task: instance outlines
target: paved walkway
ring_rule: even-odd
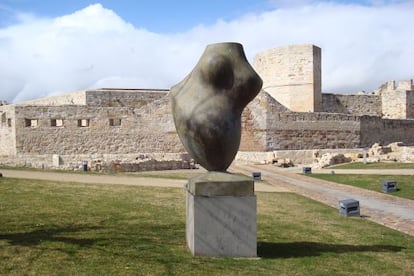
[[[231,170],[235,172],[241,172],[249,175],[254,171],[260,171],[262,174],[262,179],[270,184],[277,186],[302,195],[336,208],[338,208],[338,200],[353,198],[360,202],[361,216],[368,219],[391,228],[408,234],[414,236],[414,200],[407,199],[355,187],[317,179],[287,171],[276,167],[272,165],[255,165],[249,164],[237,163],[231,166]]]

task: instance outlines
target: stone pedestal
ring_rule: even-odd
[[[254,181],[246,177],[226,173],[210,172],[191,179],[186,186],[186,238],[188,246],[194,256],[233,257],[257,257],[257,224],[256,197],[254,194]]]

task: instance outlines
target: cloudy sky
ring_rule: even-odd
[[[322,48],[322,72],[323,92],[355,92],[363,90],[370,92],[386,81],[414,78],[414,37],[413,33],[414,19],[414,1],[370,0],[363,1],[281,0],[251,0],[167,1],[103,0],[99,2],[84,0],[60,1],[34,0],[0,0],[0,99],[10,102],[15,102],[82,89],[108,87],[143,88],[168,88],[185,77],[194,66],[207,44],[225,41],[235,41],[243,44],[248,58],[251,62],[255,54],[269,48],[293,44],[312,43]]]

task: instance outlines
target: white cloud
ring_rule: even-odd
[[[210,26],[197,26],[183,33],[171,34],[159,34],[136,28],[111,11],[99,5],[93,5],[69,15],[52,19],[41,19],[31,18],[20,23],[0,30],[0,98],[13,102],[64,92],[96,87],[167,88],[184,78],[196,63],[206,44],[222,41],[237,41],[243,43],[247,55],[250,61],[257,52],[270,48],[290,44],[312,43],[322,47],[323,71],[323,90],[327,92],[336,91],[345,91],[372,90],[387,80],[413,78],[414,40],[411,30],[413,4],[405,3],[374,6],[345,5],[312,1],[312,5],[286,7],[259,14],[250,14],[229,22],[219,21]]]

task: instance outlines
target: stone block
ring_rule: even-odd
[[[53,154],[52,157],[52,166],[55,167],[59,167],[60,165],[60,155],[58,154]]]
[[[394,192],[398,191],[397,184],[397,182],[393,180],[383,180],[382,185],[382,191],[386,193],[393,192]]]
[[[344,200],[340,200],[339,203],[339,211],[340,215],[348,217],[351,216],[360,216],[360,210],[359,201],[352,199],[346,199]]]
[[[261,172],[253,172],[252,174],[253,180],[261,180]]]
[[[312,168],[310,167],[303,167],[302,170],[303,174],[311,174],[312,172]]]
[[[208,187],[203,181],[198,184],[196,180],[192,179],[187,187],[186,196],[186,239],[188,247],[194,256],[229,257],[257,257],[257,201],[253,191],[246,193],[247,190],[243,190],[240,196],[238,191],[234,190],[235,195],[231,195],[229,187],[241,187],[243,182],[235,182],[217,181],[218,188],[214,189],[213,193],[208,193]],[[248,187],[253,187],[254,182],[250,179],[246,179],[243,183]],[[231,177],[229,174],[223,178]],[[215,179],[220,175],[214,175]],[[211,175],[204,177],[211,178]],[[213,181],[208,184],[213,185]],[[241,176],[235,176],[236,179]],[[197,188],[200,183],[200,189]]]
[[[187,183],[187,188],[190,193],[197,196],[247,196],[254,195],[254,182],[249,178],[244,176],[227,173],[217,172],[209,172],[198,176],[194,177],[190,179],[188,185]]]

